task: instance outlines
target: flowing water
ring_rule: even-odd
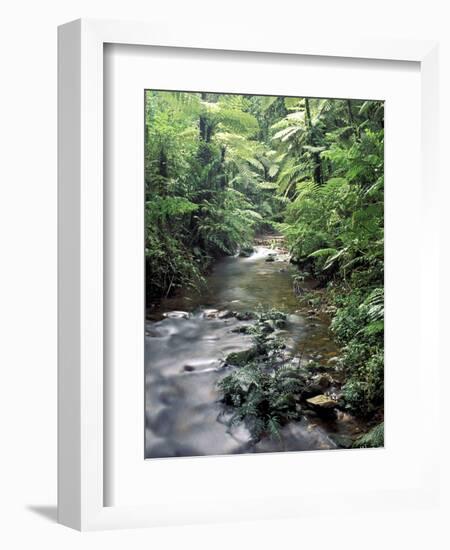
[[[186,292],[164,300],[146,321],[145,353],[146,407],[146,458],[183,456],[216,455],[240,453],[332,449],[337,447],[335,436],[346,436],[358,428],[353,419],[339,412],[337,419],[326,421],[305,417],[300,421],[286,425],[282,430],[280,439],[264,438],[254,445],[244,424],[229,426],[230,415],[221,404],[216,384],[222,377],[231,372],[224,360],[229,353],[249,349],[252,337],[232,330],[249,323],[234,317],[219,319],[215,310],[254,311],[261,307],[282,310],[289,315],[284,335],[288,351],[299,360],[311,358],[326,364],[338,351],[330,335],[326,320],[300,312],[298,300],[292,290],[292,267],[284,254],[278,254],[275,261],[266,261],[273,250],[261,245],[250,258],[230,257],[219,260],[208,280],[203,293]]]

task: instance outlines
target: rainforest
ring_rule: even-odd
[[[145,314],[145,446],[146,458],[379,447],[384,445],[384,102],[372,100],[266,96],[146,90],[145,95]]]

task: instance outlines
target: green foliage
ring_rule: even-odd
[[[183,220],[196,210],[197,206],[183,198],[154,196],[154,200],[146,202],[145,221],[146,263],[147,279],[152,281],[152,285],[147,285],[147,299],[150,300],[157,296],[163,296],[179,287],[198,286],[203,282],[198,258],[194,258],[194,253],[185,244],[185,239],[180,238],[183,227]],[[174,229],[180,231],[177,237]]]
[[[244,195],[230,186],[226,189],[218,192],[215,197],[205,201],[200,205],[198,215],[193,217],[197,225],[196,230],[197,241],[201,242],[204,249],[213,256],[218,256],[222,254],[235,254],[239,247],[250,243],[253,237],[253,228],[261,216],[251,209],[251,205],[246,199]]]
[[[368,432],[357,439],[353,444],[353,448],[378,448],[384,446],[384,422],[382,422],[375,426]]]
[[[232,354],[227,358],[227,362],[233,362],[234,356],[239,356],[239,361],[234,362],[239,367],[219,382],[219,389],[223,396],[223,402],[234,409],[231,423],[244,421],[249,429],[254,441],[259,441],[263,436],[280,437],[280,429],[289,421],[299,419],[301,410],[299,402],[304,385],[304,375],[298,368],[288,364],[280,364],[280,352],[284,344],[276,338],[270,336],[272,329],[270,323],[279,324],[283,323],[286,315],[275,310],[260,311],[257,317],[257,322],[252,327],[254,346],[246,352],[238,354]]]
[[[344,279],[355,276],[354,284],[380,284],[383,274],[384,199],[383,194],[383,108],[379,109],[379,102],[362,102],[342,100],[321,100],[288,98],[287,108],[294,111],[272,126],[276,130],[272,140],[282,142],[287,153],[283,160],[278,176],[279,192],[290,197],[282,230],[286,235],[293,255],[299,259],[308,257],[313,258],[317,272],[322,272],[325,278],[338,273]]]
[[[384,394],[384,307],[383,292],[381,288],[375,288],[363,300],[361,294],[355,294],[341,298],[341,306],[338,310],[332,322],[332,329],[337,339],[343,346],[343,364],[347,373],[347,381],[343,388],[343,398],[348,409],[363,416],[369,416],[383,406]]]
[[[343,400],[350,411],[368,417],[383,407],[383,380],[384,376],[383,343],[384,327],[383,266],[384,252],[383,105],[378,102],[358,102],[331,100],[299,100],[291,98],[286,106],[291,113],[275,124],[273,137],[287,153],[278,174],[279,192],[290,198],[281,229],[286,236],[293,255],[300,263],[312,263],[312,271],[325,286],[332,281],[334,285],[345,289],[341,294],[335,293],[337,312],[332,324],[336,338],[343,346],[343,362],[347,379],[343,389]],[[295,288],[301,287],[302,280],[298,277]]]
[[[148,303],[183,286],[200,287],[203,274],[213,259],[223,255],[235,254],[239,248],[251,245],[255,230],[271,227],[271,219],[281,211],[283,205],[274,194],[275,183],[271,183],[271,175],[277,171],[277,159],[268,145],[256,139],[260,131],[260,122],[253,112],[256,104],[251,97],[219,94],[147,91],[146,99],[145,179],[146,183],[146,260],[151,288],[146,289]]]
[[[279,438],[281,426],[292,420],[300,418],[299,396],[303,387],[303,382],[297,369],[293,367],[281,367],[268,373],[261,364],[253,363],[241,368],[224,378],[220,384],[220,389],[223,393],[224,403],[233,407],[235,411],[232,422],[244,421],[248,427],[254,441],[260,440],[262,436],[267,435]]]

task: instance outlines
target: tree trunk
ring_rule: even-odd
[[[311,112],[310,107],[309,98],[305,98],[305,105],[306,121],[308,130],[309,138],[309,145],[312,147],[317,147],[317,142],[315,134],[315,129],[312,124]],[[323,174],[321,160],[319,152],[314,152],[311,154],[314,163],[313,172],[313,178],[315,183],[322,184],[323,182]]]
[[[199,142],[198,157],[202,165],[205,166],[210,162],[212,157],[209,145],[212,135],[212,127],[205,112],[200,114],[199,119]],[[207,94],[202,91],[201,96],[202,101],[207,101]]]
[[[346,100],[348,112],[350,125],[352,127],[355,137],[356,140],[358,141],[360,137],[359,134],[357,126],[355,122],[355,121],[352,109],[351,100],[348,99]]]

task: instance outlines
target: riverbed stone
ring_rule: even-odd
[[[237,352],[233,352],[229,354],[226,358],[226,363],[235,366],[239,366],[237,367],[243,366],[254,359],[257,355],[257,351],[255,347],[253,347],[248,349]]]
[[[251,325],[242,325],[232,329],[230,332],[234,333],[247,334],[248,334],[251,327]]]
[[[352,447],[353,443],[353,438],[347,435],[335,434],[333,434],[329,437],[335,442],[337,446],[341,448],[348,449]]]
[[[250,246],[248,247],[244,247],[240,250],[239,255],[241,257],[249,258],[254,252],[254,248]]]
[[[249,311],[244,311],[246,312],[237,312],[235,316],[236,318],[237,319],[241,321],[246,321],[253,320],[255,319],[255,315],[253,312]]]
[[[188,319],[189,317],[189,313],[184,311],[171,311],[169,312],[162,313],[164,318],[177,319]]]
[[[324,410],[333,409],[339,404],[335,400],[328,396],[324,394],[320,394],[313,397],[306,399],[306,401],[309,405],[313,406],[314,409],[319,410]]]
[[[318,385],[318,386],[324,390],[331,386],[330,376],[329,378],[326,374],[321,374],[316,375],[313,379],[313,382]]]
[[[307,398],[307,400],[321,394],[324,390],[321,386],[316,383],[312,382],[314,381],[309,381],[306,385],[303,391],[303,398]]]
[[[217,313],[217,318],[220,319],[226,319],[230,318],[234,316],[234,314],[232,311],[228,310],[222,310],[224,311],[219,311],[218,315]]]
[[[203,317],[207,319],[214,319],[218,317],[219,311],[218,309],[205,309],[203,313]]]
[[[261,328],[264,333],[271,333],[275,331],[277,327],[276,326],[274,321],[269,319],[261,323]]]

